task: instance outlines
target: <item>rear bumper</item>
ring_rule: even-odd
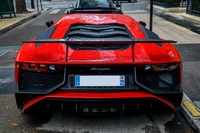
[[[180,105],[182,98],[182,92],[176,93],[170,93],[155,95],[151,93],[144,91],[116,92],[73,92],[59,91],[55,91],[55,92],[44,95],[39,95],[21,94],[17,93],[15,94],[18,108],[23,112],[25,112],[34,106],[35,106],[42,102],[50,100],[53,101],[57,101],[61,102],[65,101],[70,102],[83,102],[81,103],[95,101],[101,102],[110,101],[126,102],[129,101],[129,103],[140,100],[142,100],[144,104],[144,102],[154,101],[158,102],[162,104],[168,108],[173,112],[175,112]],[[29,100],[26,101],[22,101],[26,98],[26,100],[29,96]]]

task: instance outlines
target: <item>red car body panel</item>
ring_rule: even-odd
[[[112,63],[117,63],[121,62],[125,63],[128,62],[131,64],[135,64],[140,63],[144,64],[148,63],[153,64],[157,63],[174,62],[180,62],[181,60],[180,55],[178,54],[176,49],[170,44],[161,44],[164,46],[160,47],[154,44],[136,44],[134,47],[134,51],[130,48],[124,51],[118,50],[102,50],[100,51],[96,50],[92,51],[80,50],[73,50],[69,48],[64,44],[49,44],[47,43],[35,48],[35,44],[25,44],[20,50],[18,55],[17,56],[16,61],[23,62],[28,62],[49,63],[55,63],[53,62],[67,64],[71,62],[76,62],[78,59],[79,63],[78,64],[83,61],[84,64],[88,62],[88,64],[97,62],[98,63],[103,63],[107,64]],[[52,45],[56,46],[52,48]]]
[[[60,62],[67,63],[66,61],[74,61],[78,60],[80,61],[85,60],[89,62],[91,61],[98,62],[100,61],[105,62],[120,62],[120,61],[133,63],[138,62],[152,63],[171,62],[180,62],[181,60],[180,56],[177,51],[172,45],[168,43],[166,44],[162,44],[162,48],[154,44],[139,44],[139,43],[134,46],[134,51],[132,54],[132,49],[128,49],[125,51],[83,51],[79,50],[77,51],[69,48],[67,52],[66,49],[67,45],[63,44],[53,44],[57,46],[53,47],[52,48],[52,44],[46,43],[38,47],[35,47],[35,44],[29,44],[24,44],[17,57],[16,61],[25,62],[41,62],[45,63]],[[84,24],[90,24],[91,22],[94,24],[112,24],[117,22],[121,24],[126,25],[132,33],[133,36],[140,39],[145,38],[144,34],[137,26],[139,23],[130,17],[125,15],[114,14],[83,14],[75,14],[71,15],[67,15],[60,19],[56,24],[59,24],[51,38],[63,38],[66,32],[70,25],[75,24],[78,22]],[[108,53],[108,55],[105,54]]]

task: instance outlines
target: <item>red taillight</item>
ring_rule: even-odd
[[[39,66],[38,64],[38,70],[41,72],[48,72],[48,66],[44,64],[40,64]]]
[[[37,64],[29,64],[28,67],[31,71],[37,71]]]
[[[178,63],[170,63],[168,64],[162,64],[156,65],[152,65],[152,69],[157,72],[158,71],[170,71],[176,69],[178,67]]]
[[[26,63],[21,63],[20,67],[22,68],[20,69],[27,70],[28,66],[28,64]]]
[[[59,65],[50,65],[42,64],[28,63],[21,63],[20,66],[21,69],[24,70],[38,72],[42,72],[47,73],[59,71],[63,69],[63,66]]]
[[[170,71],[175,69],[180,65],[177,63],[168,63],[164,64],[160,64],[148,65],[141,65],[137,66],[137,69],[144,72],[155,72]]]

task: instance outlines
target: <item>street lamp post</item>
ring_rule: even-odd
[[[152,32],[152,28],[153,16],[153,0],[150,0],[150,23],[149,28]]]
[[[31,0],[31,9],[35,9],[34,0]]]

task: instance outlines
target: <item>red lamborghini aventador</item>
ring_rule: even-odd
[[[16,100],[18,108],[23,112],[25,112],[36,107],[44,107],[49,108],[56,104],[59,109],[63,110],[72,107],[76,112],[89,113],[110,113],[123,112],[130,107],[135,109],[160,107],[159,108],[165,107],[172,111],[176,111],[181,104],[182,96],[181,84],[182,78],[182,70],[181,57],[176,49],[172,44],[176,41],[168,40],[162,40],[159,36],[131,17],[123,14],[113,7],[99,7],[93,8],[89,7],[81,8],[77,7],[72,9],[71,11],[56,22],[51,24],[48,28],[36,37],[27,41],[23,41],[23,45],[16,56],[15,64]]]

